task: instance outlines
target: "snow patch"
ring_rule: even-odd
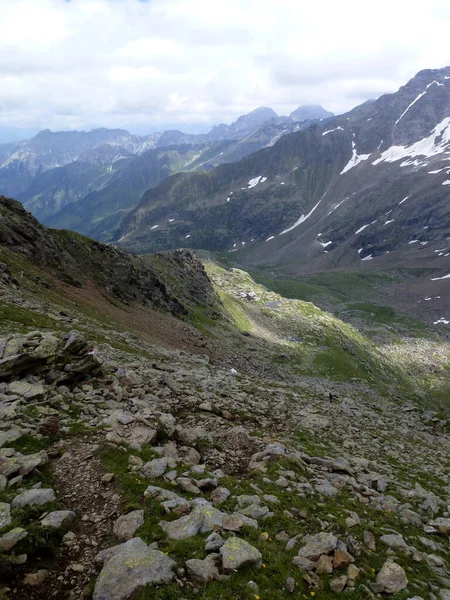
[[[343,127],[339,126],[331,130],[328,130],[322,133],[322,136],[324,136],[332,132],[334,132],[340,130],[344,131]]]
[[[327,216],[329,216],[343,204],[348,198],[347,196],[346,198],[345,198],[331,209],[328,213]]]
[[[191,235],[189,234],[185,236],[185,239],[187,239],[191,237]]]
[[[362,162],[366,160],[370,157],[370,154],[366,154],[358,155],[356,149],[356,145],[354,141],[352,141],[352,156],[347,164],[341,172],[341,175],[345,173]]]
[[[395,219],[391,219],[393,220],[388,220],[383,224],[386,225],[387,225],[393,222],[394,222]]]
[[[432,82],[426,86],[427,91],[433,84],[435,84],[439,86],[443,86],[445,85],[437,81],[434,81]]]
[[[360,260],[365,261],[366,261],[374,259],[373,258],[373,256],[371,255],[369,255],[365,257]]]
[[[410,196],[406,196],[403,200],[399,202],[399,205],[403,204]]]
[[[156,229],[159,225],[158,224],[153,226],[152,225],[151,230],[152,230]]]
[[[408,242],[408,245],[410,245],[418,242],[418,240],[416,239],[414,240],[412,240]]]
[[[364,248],[363,247],[359,249],[358,250],[358,254],[362,254],[360,253],[362,252]]]
[[[172,219],[169,219],[169,222],[173,222],[174,221],[173,217]]]
[[[324,248],[325,248],[334,242],[330,241],[327,241],[329,242],[319,242],[320,245]]]
[[[447,180],[443,182],[442,185],[450,185],[450,180]]]
[[[296,222],[290,227],[280,233],[279,235],[282,235],[291,231],[310,217],[319,205],[326,194],[328,190],[323,194],[323,195],[318,202],[311,210],[307,215],[302,214]]]
[[[450,150],[450,117],[446,117],[434,128],[428,136],[409,146],[392,146],[382,153],[381,156],[372,163],[373,166],[377,165],[382,162],[395,162],[402,159],[420,156],[427,157],[431,157],[445,152]]]
[[[443,324],[448,325],[450,322],[450,320],[446,320],[445,318],[441,318],[439,319],[432,324],[436,325],[439,324]]]
[[[275,236],[271,235],[273,236],[270,236],[270,237],[266,239],[266,243],[267,242],[271,240],[274,239]]]
[[[409,104],[409,105],[406,109],[397,120],[398,121],[395,121],[394,125],[397,125],[398,123],[405,115],[418,100],[426,94],[426,91],[422,92]],[[430,86],[427,86],[427,90],[428,88]]]
[[[367,225],[364,225],[358,229],[355,233],[355,235],[359,234],[360,233],[368,227],[371,225],[369,224],[365,224]]]
[[[265,182],[267,179],[267,177],[259,176],[249,180],[248,185],[248,189],[250,189],[261,183]],[[241,188],[244,189],[246,188]]]
[[[435,281],[439,280],[448,279],[450,278],[450,274],[448,274],[442,277],[432,278],[431,281]]]

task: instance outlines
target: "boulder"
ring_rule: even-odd
[[[169,582],[174,578],[173,570],[176,565],[175,561],[170,558],[163,553],[146,545],[141,538],[133,538],[125,543],[110,549],[100,557],[104,560],[104,565],[96,583],[93,595],[93,600],[124,600],[134,596],[145,586],[149,584],[161,584]]]
[[[162,521],[159,524],[166,533],[168,538],[180,540],[181,539],[186,539],[197,535],[202,525],[203,519],[202,515],[195,512],[193,512],[188,515],[184,516],[179,519],[170,522]]]
[[[20,494],[13,499],[11,504],[12,508],[23,508],[27,506],[43,506],[48,503],[53,502],[56,500],[55,494],[53,490],[49,488],[43,488],[41,489],[30,489]]]
[[[322,532],[314,535],[307,535],[301,540],[305,545],[299,550],[298,555],[300,557],[307,558],[308,560],[315,561],[322,555],[326,555],[334,551],[337,545],[337,538],[331,533]]]
[[[55,529],[59,530],[67,528],[75,521],[75,515],[74,511],[64,510],[49,512],[41,521],[41,526],[46,528]]]
[[[0,551],[8,551],[12,549],[16,544],[27,536],[28,532],[22,528],[18,527],[11,530],[2,536],[0,538]]]
[[[223,571],[227,572],[232,571],[246,564],[253,564],[257,566],[260,566],[262,562],[262,556],[259,550],[240,538],[236,537],[230,537],[219,550],[222,560]]]
[[[10,511],[10,504],[2,502],[0,502],[0,530],[10,525],[12,521]]]
[[[387,593],[392,594],[401,591],[407,587],[408,583],[405,571],[401,566],[394,562],[385,562],[377,576],[375,583],[371,583],[372,590],[376,593]]]
[[[219,573],[218,569],[212,560],[188,559],[185,564],[189,575],[196,581],[201,583],[205,583],[219,578]]]
[[[38,400],[44,397],[45,393],[44,387],[40,384],[34,384],[23,381],[14,381],[10,383],[10,384],[8,389],[9,393],[23,397],[26,400]]]
[[[168,464],[168,457],[164,457],[160,458],[154,459],[144,464],[141,470],[143,474],[146,478],[151,479],[156,478],[162,476],[166,472]]]
[[[50,381],[67,382],[74,381],[86,375],[92,375],[100,371],[101,363],[97,356],[89,353],[90,347],[84,337],[78,331],[72,331],[68,333],[54,333],[34,331],[26,334],[15,334],[11,336],[0,338],[0,379],[8,380],[20,376],[37,373]],[[32,384],[22,385],[22,382],[16,382],[16,387],[26,395],[31,394],[29,399],[41,396],[42,390]]]
[[[113,532],[120,540],[125,541],[132,539],[137,530],[144,524],[144,510],[136,510],[124,515],[120,516],[115,522],[113,526]]]

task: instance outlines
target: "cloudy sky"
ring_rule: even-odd
[[[287,114],[300,104],[319,103],[336,113],[343,112],[364,101],[395,90],[420,69],[442,67],[450,64],[450,3],[446,0],[378,0],[370,3],[359,0],[146,0],[0,0],[0,127],[67,129],[97,126],[126,127],[133,131],[156,130],[169,124],[186,130],[232,120],[260,105],[272,106],[279,114]]]

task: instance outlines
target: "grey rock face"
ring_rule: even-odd
[[[230,537],[220,549],[220,554],[222,558],[222,564],[224,571],[232,571],[246,564],[254,564],[260,566],[262,561],[262,556],[259,550],[240,538],[236,537]]]
[[[48,503],[53,502],[57,499],[53,490],[49,488],[44,488],[42,489],[33,489],[27,490],[17,496],[13,499],[11,504],[12,508],[23,508],[27,506],[43,506]]]
[[[105,563],[96,583],[92,600],[124,600],[131,597],[148,584],[162,584],[171,581],[174,576],[173,570],[176,565],[175,561],[159,551],[148,547],[141,538],[133,538],[125,543],[110,549],[105,558]]]
[[[144,510],[136,510],[124,515],[123,515],[116,520],[113,527],[114,534],[121,540],[126,541],[132,539],[137,530],[143,525],[144,521]]]

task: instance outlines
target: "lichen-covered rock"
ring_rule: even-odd
[[[120,516],[115,522],[113,526],[113,530],[115,535],[121,540],[126,541],[132,539],[137,530],[143,525],[144,521],[144,510],[136,510],[124,515]]]
[[[231,536],[219,550],[222,560],[223,570],[227,572],[232,571],[246,564],[254,564],[260,567],[262,560],[262,556],[260,551],[256,548],[240,538]]]
[[[13,499],[11,504],[12,508],[23,508],[27,506],[44,506],[44,505],[55,501],[56,499],[53,489],[47,488],[40,489],[30,489],[20,494]]]
[[[193,511],[188,515],[184,516],[179,519],[170,522],[164,521],[160,521],[159,525],[163,528],[169,539],[177,539],[177,540],[190,538],[198,533],[203,523],[203,518],[201,514]]]
[[[408,583],[405,571],[401,566],[394,562],[385,562],[377,576],[375,583],[371,584],[372,590],[376,593],[387,593],[392,594],[401,591],[407,587]]]
[[[27,536],[28,532],[22,528],[18,527],[11,530],[2,536],[0,538],[0,551],[8,551],[12,549],[16,544]]]
[[[134,538],[109,550],[103,554],[104,565],[96,583],[92,600],[124,600],[131,597],[148,584],[162,584],[171,581],[174,576],[173,570],[176,565],[175,561],[158,550],[148,547],[141,538]]]
[[[74,522],[75,518],[75,512],[68,510],[52,511],[44,517],[41,521],[41,526],[45,528],[55,529],[59,530],[64,529],[68,527]]]

